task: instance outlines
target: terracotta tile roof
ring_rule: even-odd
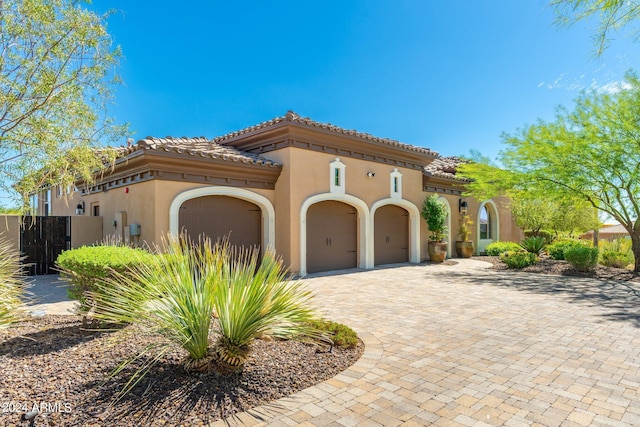
[[[321,123],[308,118],[304,118],[292,111],[288,111],[284,116],[276,117],[268,121],[217,137],[211,141],[218,143],[223,144],[227,141],[246,134],[285,122],[288,122],[310,127],[326,130],[339,134],[356,137],[363,140],[390,145],[405,150],[423,154],[432,157],[438,156],[438,153],[429,149],[402,143],[396,140],[377,137],[370,134],[347,129],[327,123]]]
[[[455,156],[445,157],[440,156],[428,165],[424,167],[425,173],[429,175],[464,182],[468,182],[468,179],[457,176],[456,175],[457,168],[460,164],[468,162],[467,161]]]
[[[255,154],[243,152],[232,147],[223,146],[204,137],[192,137],[194,138],[182,137],[178,138],[172,137],[158,138],[150,136],[140,140],[135,144],[131,144],[125,147],[119,147],[119,158],[138,150],[161,150],[181,154],[246,163],[276,167],[280,167],[282,164]]]

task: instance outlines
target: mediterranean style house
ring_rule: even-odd
[[[61,191],[49,190],[39,195],[38,214],[43,215],[93,216],[102,218],[102,237],[115,236],[137,245],[159,243],[167,233],[176,234],[184,230],[194,237],[203,233],[214,238],[228,236],[232,244],[275,248],[293,272],[302,275],[313,272],[353,268],[370,269],[378,265],[406,262],[417,263],[427,258],[428,229],[420,214],[425,197],[437,192],[449,209],[449,252],[454,245],[460,211],[466,208],[474,221],[475,232],[471,235],[478,253],[493,240],[519,240],[521,234],[508,211],[499,200],[476,200],[460,197],[466,180],[456,176],[457,158],[440,156],[431,150],[311,120],[290,111],[285,115],[211,140],[204,138],[147,138],[120,148],[119,159],[91,185],[77,184],[78,191],[65,198]]]

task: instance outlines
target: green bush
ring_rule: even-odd
[[[346,349],[355,347],[358,342],[357,334],[349,327],[343,324],[327,320],[318,320],[311,322],[311,326],[312,326],[319,331],[328,335],[331,339],[334,345]]]
[[[599,263],[605,266],[617,268],[626,268],[629,264],[633,263],[633,259],[629,257],[626,253],[608,250],[604,250],[600,255]]]
[[[600,263],[606,266],[618,268],[625,268],[631,264],[632,266],[635,259],[631,247],[631,239],[617,239],[613,241],[602,240],[599,244],[600,254]]]
[[[573,246],[566,249],[564,253],[566,259],[573,267],[575,269],[579,271],[588,271],[592,269],[597,265],[598,259],[598,248],[581,246]]]
[[[70,298],[80,302],[80,313],[86,315],[95,305],[94,299],[89,297],[89,292],[95,292],[99,291],[98,283],[115,274],[128,272],[144,264],[153,262],[154,256],[146,251],[125,246],[100,245],[102,246],[86,246],[62,252],[55,261],[61,271],[61,275],[69,284],[68,294]]]
[[[545,244],[549,245],[550,244],[555,241],[555,236],[553,232],[546,230],[538,230],[536,234],[531,230],[527,230],[524,232],[525,238],[534,237],[541,237],[545,240]]]
[[[503,242],[497,241],[499,242],[494,242],[486,246],[485,250],[487,255],[492,256],[498,256],[504,252],[511,251],[516,251],[521,250],[521,246],[514,242]]]
[[[515,251],[507,251],[500,254],[500,259],[510,268],[515,268],[520,269],[534,264],[538,262],[539,260],[538,256],[534,253],[524,251],[520,249]]]
[[[546,241],[544,237],[539,236],[537,237],[527,237],[520,243],[520,247],[527,252],[539,255],[542,253],[546,246]]]
[[[548,254],[552,259],[557,260],[565,260],[565,249],[576,246],[587,247],[588,243],[579,240],[571,239],[566,240],[561,240],[557,241],[550,245],[548,245],[546,249]]]

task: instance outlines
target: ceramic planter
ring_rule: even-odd
[[[431,262],[441,263],[445,260],[447,253],[447,242],[437,242],[429,241],[428,244],[428,249],[429,257]]]
[[[469,241],[456,241],[456,252],[458,257],[463,258],[470,258],[473,254],[474,250],[474,246],[473,242]]]

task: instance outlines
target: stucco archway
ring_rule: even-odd
[[[262,242],[264,248],[275,248],[275,209],[269,200],[264,196],[242,188],[214,186],[215,187],[201,187],[185,191],[177,195],[171,203],[169,210],[169,230],[172,235],[176,235],[180,232],[179,227],[179,211],[181,206],[185,201],[199,197],[212,196],[226,196],[233,197],[245,200],[255,204],[260,208],[262,216]]]
[[[487,245],[495,241],[499,241],[499,218],[497,206],[491,199],[480,204],[476,220],[477,228],[477,235],[478,247],[477,251],[479,254],[484,252]]]
[[[409,262],[418,263],[420,262],[420,231],[419,227],[420,221],[420,212],[416,205],[409,201],[402,199],[387,198],[387,199],[378,200],[371,206],[371,228],[372,232],[369,237],[369,242],[368,246],[371,250],[370,259],[375,260],[374,247],[375,213],[380,207],[388,205],[394,205],[404,208],[409,214]]]
[[[371,252],[367,239],[371,232],[370,214],[368,207],[365,202],[353,196],[345,194],[328,193],[324,193],[309,197],[303,203],[300,210],[300,269],[299,274],[304,277],[307,273],[307,215],[310,205],[324,201],[336,201],[344,203],[355,208],[358,215],[358,268],[372,268],[373,261],[368,254]]]

